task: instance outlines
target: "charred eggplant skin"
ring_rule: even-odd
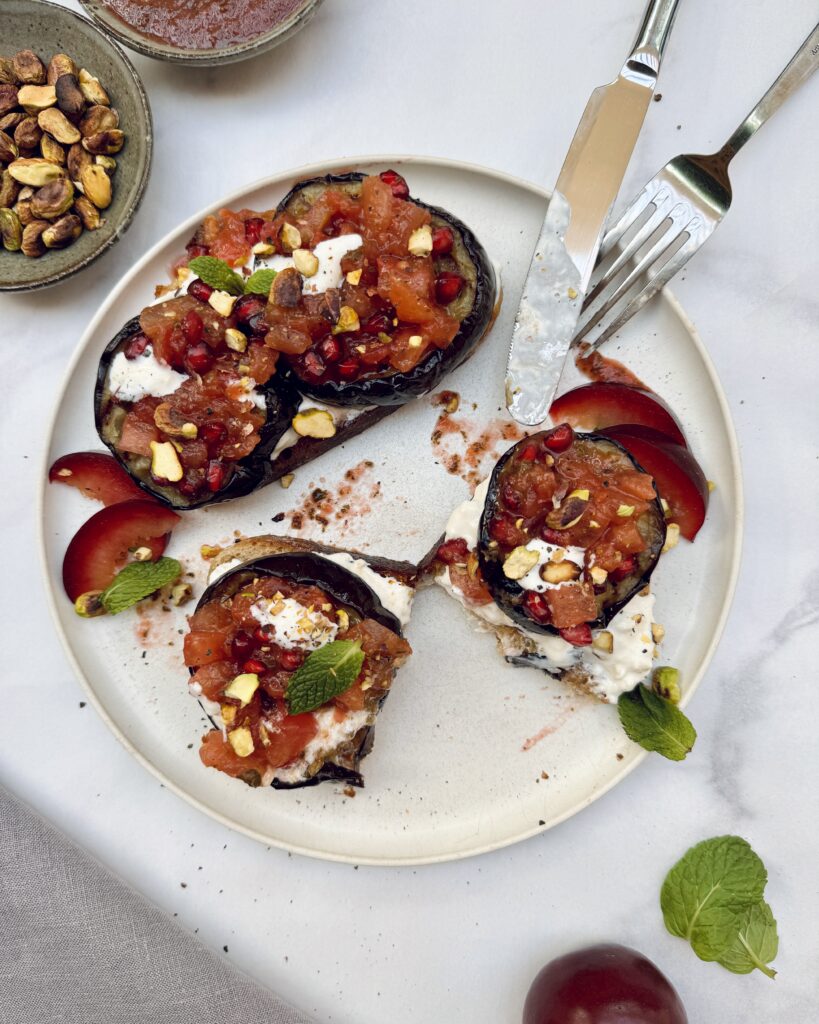
[[[525,591],[517,582],[506,577],[501,560],[491,555],[489,526],[498,502],[504,467],[517,451],[539,435],[535,434],[524,438],[511,447],[499,460],[491,475],[484,509],[480,520],[478,554],[482,576],[498,607],[515,622],[530,632],[556,634],[561,632],[552,625],[537,622],[525,613],[523,606]],[[658,495],[641,518],[640,529],[648,544],[645,550],[637,555],[635,572],[611,587],[599,603],[600,613],[597,619],[589,624],[592,628],[603,628],[649,581],[664,545],[666,530],[664,513]],[[602,435],[590,433],[576,433],[576,439],[593,443],[612,453],[631,468],[645,472],[633,457],[618,443]]]
[[[121,452],[116,446],[119,430],[110,418],[112,408],[107,383],[110,366],[115,356],[140,329],[139,317],[135,317],[128,321],[107,345],[99,361],[94,397],[94,413],[96,429],[100,438],[117,460],[143,490],[164,504],[178,510],[189,510],[243,496],[276,479],[284,472],[271,457],[277,442],[289,427],[298,408],[300,397],[290,384],[276,375],[263,387],[266,403],[267,420],[260,430],[261,441],[251,454],[236,463],[232,476],[227,486],[217,492],[190,502],[174,487],[162,487],[151,479],[146,458]],[[140,460],[146,465],[140,470]]]
[[[299,584],[318,586],[342,604],[354,609],[363,617],[371,618],[402,637],[402,630],[400,621],[383,606],[374,591],[354,573],[314,552],[296,551],[276,554],[244,563],[227,572],[205,590],[197,605],[197,610],[207,604],[232,596],[253,579],[263,575],[283,577]],[[326,781],[330,781],[361,788],[364,783],[358,768],[360,762],[372,749],[374,733],[373,726],[367,726],[356,736],[357,746],[348,763],[325,762],[316,774],[307,780],[291,783],[280,782],[274,779],[270,786],[276,789],[293,789],[313,786]]]
[[[290,378],[299,391],[327,403],[342,406],[401,405],[431,392],[447,374],[451,373],[470,356],[486,333],[494,318],[497,302],[497,285],[494,269],[483,247],[469,228],[449,212],[411,197],[409,201],[431,212],[433,227],[448,226],[462,243],[466,265],[460,266],[475,283],[475,294],[471,309],[463,319],[457,335],[445,349],[435,350],[409,372],[378,373],[355,381],[312,384],[299,378],[288,368],[282,367],[282,374]],[[307,191],[338,186],[356,195],[365,176],[358,171],[345,174],[324,176],[298,182],[277,206],[277,213],[291,212]]]

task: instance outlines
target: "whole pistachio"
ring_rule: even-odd
[[[9,251],[19,251],[22,243],[22,226],[16,213],[12,210],[8,208],[0,208],[0,236],[2,240],[3,247]]]
[[[15,213],[23,226],[27,225],[36,219],[31,211],[32,202],[31,199],[19,199],[13,208]]]
[[[0,207],[12,207],[16,201],[20,191],[20,186],[13,178],[8,170],[4,169],[0,175]]]
[[[68,214],[47,227],[42,234],[42,240],[46,248],[65,248],[78,238],[82,231],[82,224],[79,217],[74,214]]]
[[[112,191],[110,179],[104,169],[100,165],[92,164],[82,169],[80,181],[84,193],[98,209],[105,209],[110,205],[112,198]]]
[[[80,218],[85,229],[90,230],[96,230],[102,222],[99,211],[87,197],[83,196],[77,196],[74,201],[74,210]]]
[[[59,178],[47,184],[37,191],[31,201],[31,210],[34,219],[40,219],[53,220],[60,217],[70,209],[74,200],[74,186],[67,178]]]
[[[56,94],[54,86],[46,85],[23,85],[18,92],[17,101],[27,113],[36,115],[43,110],[56,105]]]
[[[79,141],[81,137],[78,129],[68,120],[63,112],[54,107],[40,111],[37,121],[41,129],[49,134],[57,141],[65,145],[70,145]]]
[[[47,70],[47,83],[55,86],[59,78],[65,75],[77,76],[77,67],[73,60],[66,54],[58,53],[53,56],[50,61]]]
[[[11,134],[21,122],[26,119],[28,115],[21,111],[15,111],[0,117],[0,130],[4,131]]]
[[[120,129],[113,129],[103,131],[89,137],[82,139],[82,145],[90,153],[97,155],[111,155],[119,152],[123,147],[125,140],[125,134]]]
[[[49,226],[48,221],[34,221],[24,227],[22,235],[22,242],[21,249],[24,255],[34,258],[41,256],[45,251],[45,246],[42,240],[42,236],[44,232]]]
[[[10,164],[8,169],[15,180],[25,185],[30,185],[34,187],[41,187],[51,181],[64,176],[65,172],[60,166],[41,158],[22,158],[14,161]]]
[[[15,109],[18,104],[18,89],[14,84],[0,84],[0,115],[4,115]]]
[[[78,143],[72,145],[68,151],[67,158],[67,167],[70,178],[75,182],[81,180],[81,173],[84,168],[91,165],[94,161],[90,154]]]
[[[40,142],[40,146],[42,157],[50,162],[63,166],[66,162],[66,152],[62,145],[59,143],[48,134],[43,134]]]
[[[110,106],[110,99],[98,79],[84,68],[79,71],[78,78],[79,86],[87,101],[92,104],[98,104],[106,106]]]
[[[106,130],[118,128],[119,122],[118,112],[113,108],[96,104],[89,107],[85,112],[78,126],[83,137],[88,137]]]
[[[19,148],[13,139],[5,131],[0,131],[0,162],[8,164],[17,159],[19,155]]]
[[[42,135],[42,131],[39,126],[36,118],[32,116],[27,116],[19,123],[15,129],[14,136],[15,142],[20,149],[33,149],[39,145]]]
[[[95,155],[94,161],[97,165],[102,166],[109,175],[113,175],[117,167],[117,162],[114,157],[103,154]]]
[[[79,86],[78,80],[74,74],[66,74],[59,77],[54,85],[59,109],[69,117],[73,119],[79,118],[86,106],[86,100]]]
[[[39,57],[31,49],[24,49],[15,54],[13,58],[13,67],[19,81],[26,84],[41,85],[46,82],[46,69]]]
[[[25,185],[19,190],[18,200],[23,201],[29,200],[33,197],[35,190],[32,186]]]
[[[16,85],[18,82],[12,59],[0,56],[0,84],[7,84]]]

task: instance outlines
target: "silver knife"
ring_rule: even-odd
[[[582,116],[553,192],[524,287],[513,331],[506,376],[506,404],[511,416],[524,425],[537,425],[546,419],[573,337],[605,227],[654,92],[663,52],[674,21],[679,0],[651,0],[631,52],[615,82],[594,90]]]

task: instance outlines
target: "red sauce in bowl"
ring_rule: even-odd
[[[220,49],[258,37],[279,24],[288,20],[300,9],[306,6],[306,0],[105,0],[105,5],[127,24],[148,38],[185,49]]]

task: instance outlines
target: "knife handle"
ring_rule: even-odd
[[[630,59],[644,64],[647,58],[656,72],[663,54],[677,11],[679,0],[650,0],[635,41]]]

